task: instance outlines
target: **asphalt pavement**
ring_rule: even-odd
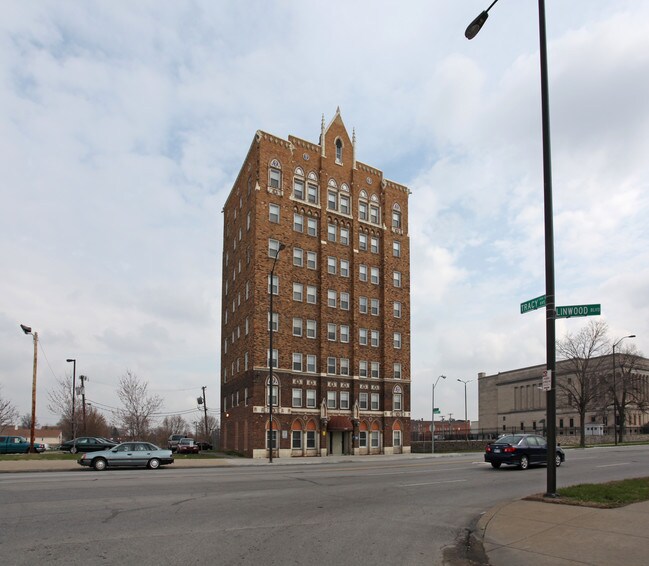
[[[608,566],[619,563],[629,566],[643,566],[649,563],[649,501],[612,509],[602,509],[569,505],[549,501],[516,500],[504,502],[484,513],[478,522],[474,536],[482,544],[490,566],[558,566],[579,565]],[[347,462],[399,460],[421,457],[415,454],[405,455],[353,456],[302,459],[276,458],[271,465],[266,459],[226,458],[175,460],[173,468],[197,468],[300,464],[318,464]],[[0,473],[66,471],[92,471],[81,467],[74,460],[24,460],[0,461]],[[485,563],[463,561],[463,565],[477,566]],[[453,456],[457,454],[444,454],[437,457]]]

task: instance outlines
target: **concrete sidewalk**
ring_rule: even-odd
[[[479,521],[476,535],[480,536],[491,566],[591,565],[609,566],[613,564],[623,564],[627,566],[637,566],[649,564],[649,502],[643,502],[613,509],[600,509],[535,501],[519,500],[500,505],[487,512]]]

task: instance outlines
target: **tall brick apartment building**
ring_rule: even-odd
[[[221,381],[222,447],[253,457],[268,457],[271,441],[275,457],[394,453],[410,452],[410,321],[408,207],[409,190],[404,186],[385,179],[381,171],[356,160],[355,137],[350,138],[338,111],[328,127],[323,120],[318,145],[290,136],[285,140],[258,130],[224,208]],[[272,435],[269,426],[269,346],[271,325],[273,329]],[[273,313],[270,317],[270,292],[273,296]]]

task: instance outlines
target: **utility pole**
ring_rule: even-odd
[[[87,435],[87,425],[86,414],[85,391],[85,383],[88,379],[88,377],[84,375],[80,375],[81,385],[80,389],[81,391],[82,401],[83,423],[83,431],[84,435]]]
[[[202,389],[203,408],[204,412],[205,432],[205,436],[206,436],[205,440],[211,444],[210,439],[208,427],[208,421],[206,401],[206,396],[205,394],[206,386],[203,386]]]

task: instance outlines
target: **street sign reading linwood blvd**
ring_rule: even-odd
[[[601,304],[595,304],[591,305],[584,305],[562,306],[556,307],[556,318],[565,318],[587,316],[601,315]]]

